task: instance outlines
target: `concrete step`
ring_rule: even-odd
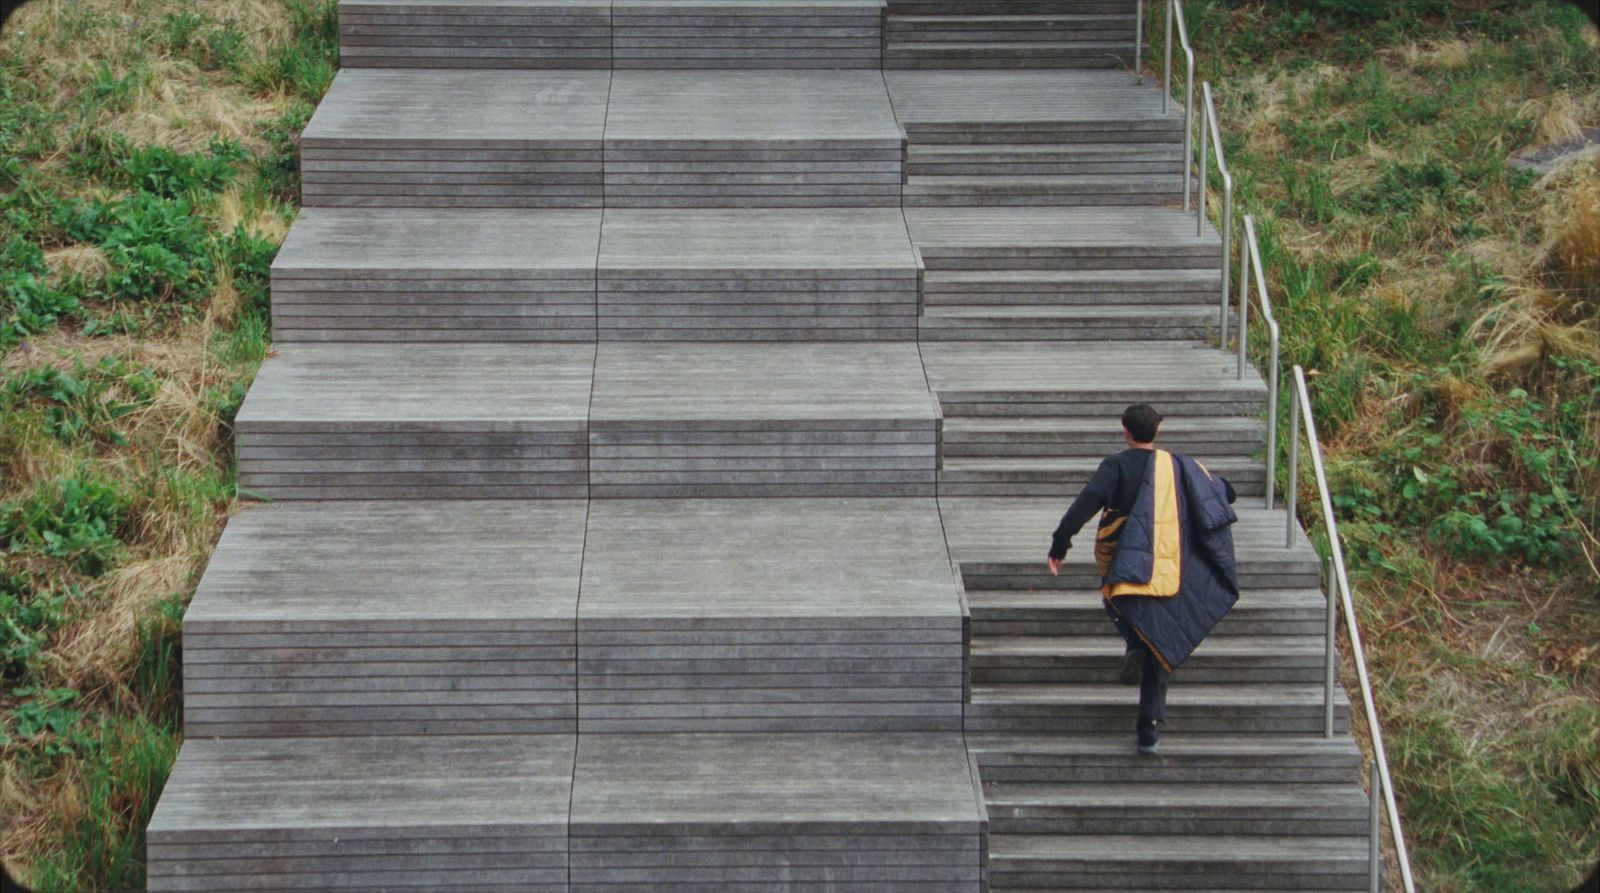
[[[341,68],[435,69],[458,68],[522,69],[609,68],[611,59],[611,3],[576,0],[510,0],[489,4],[398,4],[382,0],[342,0],[338,8]]]
[[[586,509],[580,500],[547,500],[533,503],[482,502],[282,503],[254,508],[232,517],[183,617],[184,729],[191,738],[329,737],[573,733],[577,723],[575,618]],[[471,599],[441,599],[466,579],[473,581]]]
[[[965,725],[967,732],[1041,733],[1126,732],[1131,750],[1139,696],[1135,687],[1112,684],[1005,684],[972,685]],[[1304,735],[1321,733],[1324,721],[1324,688],[1317,684],[1197,685],[1173,685],[1168,695],[1168,729],[1185,733],[1224,734],[1250,733]],[[1335,733],[1349,732],[1350,703],[1342,688],[1335,688]]]
[[[1170,207],[1182,201],[1182,176],[1088,174],[1019,176],[1007,175],[928,176],[907,176],[904,186],[905,207],[1100,206],[1147,206]]]
[[[886,7],[891,17],[903,15],[1019,15],[1052,14],[1096,15],[1125,14],[1131,17],[1137,8],[1134,0],[886,0]]]
[[[919,266],[898,210],[881,209],[687,210],[638,209],[609,211],[600,240],[597,307],[600,339],[607,341],[907,341],[916,338]]]
[[[605,199],[607,207],[664,208],[900,207],[904,140],[879,72],[837,71],[729,72],[620,71],[614,75],[605,118]]]
[[[1214,269],[1112,270],[980,270],[974,271],[930,270],[923,275],[923,300],[926,307],[1010,305],[1080,306],[1220,304],[1220,273]]]
[[[1044,498],[940,496],[941,514],[951,555],[968,591],[1033,591],[1043,594],[1096,592],[1101,581],[1083,533],[1057,576],[1050,575],[1044,564],[1049,538],[1076,492],[1066,487],[1058,496]],[[1311,544],[1296,527],[1291,546],[1285,547],[1285,515],[1281,509],[1266,510],[1255,500],[1242,500],[1234,506],[1240,520],[1232,527],[1243,594],[1261,590],[1292,589],[1316,590],[1320,585],[1321,561]]]
[[[1077,684],[1116,684],[1126,645],[1118,635],[1108,634],[1109,622],[1098,636],[1028,636],[974,637],[970,647],[971,680],[975,684],[1024,683]],[[1247,685],[1260,682],[1317,683],[1325,677],[1325,644],[1322,636],[1252,636],[1232,635],[1208,638],[1172,677],[1173,684]]]
[[[583,735],[579,741],[571,807],[571,889],[743,890],[771,886],[776,878],[787,888],[965,893],[978,887],[982,865],[983,821],[976,784],[960,734],[798,735]]]
[[[1092,419],[1112,423],[1131,402],[1152,403],[1166,418],[1258,417],[1264,411],[1265,385],[1253,368],[1246,367],[1244,378],[1238,377],[1238,360],[1209,346],[1172,342],[1156,352],[1136,343],[1101,343],[1081,341],[995,342],[928,342],[921,347],[928,381],[939,401],[945,417]],[[1116,370],[1108,383],[1106,370]]]
[[[989,852],[990,883],[993,890],[1033,889],[1244,890],[1365,890],[1367,885],[1368,853],[1365,836],[1315,837],[1160,835],[1008,835],[991,836]]]
[[[737,500],[611,500],[592,503],[587,526],[583,596],[577,619],[579,732],[596,733],[898,731],[961,732],[963,643],[960,599],[944,553],[938,512],[932,500],[741,499]]]
[[[1120,424],[1101,420],[1032,418],[1015,419],[958,417],[946,419],[942,432],[941,454],[948,458],[1023,457],[1102,458],[1124,447]],[[1160,440],[1163,447],[1196,456],[1207,462],[1223,457],[1249,457],[1261,450],[1264,440],[1264,425],[1258,420],[1243,418],[1196,419],[1182,418],[1165,421],[1161,427]]]
[[[963,176],[984,175],[1006,177],[1089,175],[1169,175],[1181,181],[1182,165],[1181,148],[1176,144],[1157,143],[969,144],[913,144],[907,146],[907,176]]]
[[[1131,45],[1135,35],[1135,24],[1131,16],[1102,14],[920,15],[893,14],[887,18],[886,39],[890,45],[903,42],[943,42],[992,43],[1016,41],[1083,41],[1106,42],[1123,41]]]
[[[1154,207],[948,208],[906,207],[907,226],[928,271],[1127,271],[1220,269],[1220,237],[1208,225],[1197,233],[1194,215],[1180,210]]]
[[[184,743],[147,829],[147,876],[150,890],[183,891],[378,888],[398,878],[419,888],[502,889],[561,892],[568,889],[568,814],[573,793],[574,735],[416,735],[405,737],[315,739],[211,740],[191,734]]]
[[[1098,589],[1080,591],[968,591],[966,596],[971,610],[971,629],[974,640],[1018,636],[1104,636],[1110,627]],[[1213,632],[1212,637],[1259,636],[1322,636],[1325,625],[1326,602],[1320,591],[1313,589],[1245,589],[1234,607]]]
[[[1099,459],[1075,459],[1055,457],[983,457],[979,458],[944,458],[939,474],[939,493],[950,496],[1034,496],[1056,492],[1075,492],[1087,484],[1099,465]],[[1218,458],[1206,466],[1214,473],[1227,479],[1241,499],[1265,494],[1265,466],[1251,458]]]
[[[302,200],[307,207],[599,208],[602,200],[602,142],[610,77],[606,72],[415,70],[357,69],[341,70],[301,136]]]
[[[1150,307],[1110,307],[1021,305],[1017,306],[993,305],[963,306],[946,305],[927,308],[919,320],[918,335],[922,341],[1076,341],[1199,341],[1216,336],[1218,309],[1205,305]]]
[[[1086,68],[1122,68],[1131,62],[1133,51],[1130,41],[1111,40],[1011,41],[976,42],[932,40],[891,42],[884,48],[884,69],[1022,68],[1039,67],[1079,69]]]
[[[984,798],[992,835],[1033,834],[1094,834],[1114,830],[1119,833],[1161,836],[1190,835],[1299,837],[1362,836],[1368,831],[1368,800],[1360,784],[1263,784],[1206,782],[1109,784],[1102,782],[1073,783],[984,783]]]
[[[1158,757],[1137,754],[1130,746],[1126,729],[1103,734],[968,735],[968,749],[977,761],[985,784],[1096,784],[1106,787],[1128,784],[1166,783],[1170,785],[1232,783],[1261,784],[1359,784],[1362,777],[1362,754],[1351,736],[1324,738],[1319,734],[1299,736],[1210,735],[1175,732],[1163,734]]]
[[[756,2],[710,2],[704,0],[618,0],[612,6],[612,66],[617,69],[879,69],[883,44],[881,4],[875,0],[790,0],[775,4]]]

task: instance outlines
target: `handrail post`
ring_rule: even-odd
[[[1136,82],[1141,81],[1142,69],[1143,31],[1144,22],[1143,9],[1144,5],[1143,0],[1137,0],[1136,9],[1135,49],[1133,63],[1133,68]]]
[[[1291,429],[1289,445],[1288,471],[1286,501],[1285,548],[1293,547],[1293,536],[1297,515],[1298,487],[1298,467],[1302,391],[1298,385],[1300,368],[1296,366],[1297,386],[1292,390],[1291,401]]]
[[[1186,67],[1185,104],[1184,175],[1184,210],[1190,210],[1190,196],[1193,185],[1192,179],[1194,112],[1193,80],[1194,76],[1194,66],[1192,54],[1186,54],[1188,59]]]
[[[1222,277],[1221,292],[1221,302],[1225,312],[1230,290],[1229,274],[1231,267],[1231,239],[1233,212],[1233,185],[1231,175],[1221,169],[1223,189],[1223,206],[1219,229],[1221,230],[1222,252],[1221,273]],[[1219,169],[1221,164],[1219,154]]]
[[[1248,301],[1249,285],[1249,256],[1248,247],[1249,229],[1249,215],[1246,215],[1246,230],[1244,234],[1244,242],[1241,247],[1239,267],[1238,303],[1241,307]],[[1228,350],[1229,318],[1230,309],[1225,296],[1222,308],[1223,313],[1221,346],[1223,350]],[[1242,362],[1237,365],[1236,380],[1244,380],[1244,366]],[[1225,265],[1228,258],[1224,258]]]
[[[1380,795],[1382,791],[1382,781],[1378,764],[1375,758],[1370,766],[1369,819],[1369,893],[1379,893],[1381,861],[1380,846]]]
[[[1324,739],[1331,739],[1334,734],[1334,705],[1333,694],[1337,672],[1335,639],[1337,597],[1335,576],[1330,559],[1324,559],[1324,593],[1326,597],[1324,712]]]
[[[1173,17],[1173,4],[1177,0],[1167,0],[1165,22],[1165,35],[1164,54],[1165,58],[1162,97],[1162,109],[1163,115],[1169,111],[1172,75],[1174,22]]]
[[[1275,501],[1278,413],[1280,381],[1280,335],[1275,321],[1270,323],[1270,359],[1268,383],[1269,387],[1268,402],[1269,413],[1266,481],[1265,494],[1265,507],[1270,512],[1274,507]]]
[[[1201,133],[1199,143],[1199,174],[1196,198],[1196,237],[1202,237],[1205,219],[1208,193],[1209,143],[1206,137],[1206,129],[1209,119],[1209,110],[1201,109]]]

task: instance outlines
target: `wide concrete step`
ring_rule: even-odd
[[[945,419],[941,440],[942,454],[948,458],[1023,457],[1097,458],[1112,454],[1125,446],[1119,422],[1086,418],[957,418]],[[1260,451],[1264,442],[1264,423],[1252,418],[1176,418],[1164,422],[1159,433],[1162,447],[1198,457],[1207,462],[1223,457],[1249,457]]]
[[[869,499],[865,500],[608,500],[592,504],[587,527],[582,605],[578,611],[578,714],[581,733],[908,731],[959,733],[961,728],[963,643],[961,602],[944,553],[938,512],[932,500]]]
[[[1098,468],[1099,460],[1052,457],[1007,457],[945,458],[939,473],[940,495],[957,496],[1033,496],[1054,492],[1074,492],[1086,485]],[[1251,458],[1219,458],[1207,464],[1212,472],[1227,479],[1241,499],[1264,494],[1265,467]]]
[[[974,497],[940,496],[940,508],[951,556],[961,574],[966,590],[976,592],[1032,590],[1046,596],[1064,592],[1086,593],[1098,590],[1101,581],[1088,544],[1091,533],[1080,533],[1058,576],[1050,575],[1044,563],[1050,537],[1077,491],[1064,487],[1057,497]],[[1241,499],[1234,507],[1240,519],[1232,528],[1244,599],[1253,591],[1283,589],[1314,590],[1320,586],[1321,559],[1296,525],[1289,546],[1285,545],[1285,514],[1281,509],[1265,510],[1258,501]]]
[[[971,680],[975,684],[1011,683],[1094,684],[1116,684],[1125,649],[1122,637],[1109,633],[1109,622],[1098,636],[1024,636],[974,637],[970,649]],[[1322,636],[1252,636],[1232,635],[1207,638],[1172,676],[1173,684],[1228,684],[1245,685],[1264,682],[1317,683],[1325,677],[1325,642]]]
[[[568,887],[568,817],[573,792],[574,735],[412,735],[404,737],[315,739],[212,740],[191,734],[183,745],[147,829],[147,878],[151,891],[375,889],[399,883],[423,889],[567,891]]]
[[[1159,759],[1139,754],[1130,746],[1126,729],[1102,734],[977,734],[968,736],[968,745],[985,784],[1097,784],[1106,789],[1124,784],[1167,784],[1171,785],[1232,783],[1306,785],[1358,784],[1362,776],[1362,754],[1350,736],[1297,735],[1211,735],[1177,732],[1163,733]]]
[[[970,608],[972,637],[992,642],[1001,637],[1022,636],[1103,636],[1110,628],[1098,588],[1079,591],[967,591]],[[1317,589],[1248,589],[1242,591],[1239,601],[1211,634],[1212,638],[1295,636],[1322,636],[1326,621],[1326,601]]]
[[[1365,890],[1367,885],[1368,853],[1365,836],[1286,837],[1262,835],[1239,836],[1086,834],[1082,835],[1007,835],[991,836],[989,854],[991,890],[1049,889],[1054,890]]]
[[[921,347],[928,380],[947,418],[964,417],[1003,418],[1099,419],[1111,423],[1130,403],[1151,403],[1167,418],[1259,417],[1264,408],[1266,385],[1252,367],[1239,378],[1237,359],[1211,347],[1174,341],[1155,351],[1137,343],[1100,343],[1089,341],[985,342],[929,342]]]
[[[580,737],[569,826],[573,890],[743,890],[769,886],[778,878],[787,889],[965,892],[978,888],[982,863],[983,827],[977,789],[959,733],[911,735],[714,735],[585,735]]]
[[[972,686],[965,725],[968,732],[1065,733],[1125,731],[1130,749],[1137,715],[1138,688],[1114,684],[1049,684],[1003,683]],[[1318,734],[1324,729],[1324,687],[1316,684],[1281,683],[1249,685],[1199,684],[1170,687],[1167,704],[1168,722],[1164,728],[1183,733],[1224,734]],[[1335,733],[1349,732],[1350,702],[1341,688],[1334,688]]]
[[[919,320],[918,335],[923,341],[959,341],[976,340],[999,341],[1136,341],[1144,343],[1166,341],[1196,342],[1215,336],[1219,311],[1208,304],[1153,307],[1106,307],[1018,305],[1014,306],[985,304],[976,306],[939,306],[927,308]]]
[[[610,72],[353,69],[341,70],[301,136],[302,200],[306,207],[366,207],[599,208],[602,200],[602,145]]]
[[[231,519],[184,617],[184,729],[190,737],[328,737],[572,733],[577,721],[575,609],[584,539],[585,505],[574,499],[528,503],[484,502],[277,504],[254,508]],[[441,599],[466,579],[472,580],[471,599]]]
[[[884,49],[884,69],[948,69],[971,68],[1005,69],[1014,68],[1121,68],[1130,63],[1133,55],[1132,41],[1110,40],[1001,40],[989,41],[941,40],[931,36],[927,39],[891,42]]]
[[[923,275],[923,300],[926,307],[960,306],[965,307],[1000,305],[1015,307],[1032,305],[1061,306],[1153,305],[1159,306],[1220,302],[1220,271],[1203,269],[1125,270],[930,270]]]
[[[903,187],[905,207],[1108,206],[1172,206],[1182,201],[1182,176],[1128,175],[1103,174],[1029,175],[1002,175],[908,176]]]
[[[896,14],[888,17],[887,39],[889,43],[932,41],[941,42],[986,43],[1021,41],[1090,41],[1099,42],[1124,41],[1131,45],[1135,34],[1135,24],[1131,16],[1110,14],[910,15]]]
[[[1360,783],[1350,781],[1343,784],[1269,784],[1188,782],[1181,784],[1160,782],[1109,784],[1102,782],[1072,783],[984,783],[984,799],[993,835],[1122,833],[1162,836],[1187,835],[1303,837],[1308,836],[1360,836],[1368,832],[1368,801]]]
[[[490,4],[424,3],[395,3],[384,0],[341,0],[338,12],[341,68],[439,69],[452,68],[526,69],[609,68],[611,63],[611,3],[580,0],[505,0]]]
[[[678,345],[545,345],[534,351],[512,345],[284,345],[263,365],[236,423],[241,488],[277,499],[549,498],[594,496],[932,496],[935,482],[938,417],[913,342],[864,344]]]
[[[1155,207],[947,208],[906,207],[905,216],[911,236],[929,271],[1127,271],[1220,269],[1220,238],[1209,225],[1197,230],[1194,215],[1176,209]]]
[[[882,17],[879,0],[786,0],[776,3],[705,0],[617,0],[612,5],[612,66],[618,69],[875,69],[881,67]]]
[[[607,207],[707,208],[714,207],[899,207],[901,190],[903,139],[880,74],[866,71],[717,72],[620,71],[613,78],[605,129],[605,194]]]
[[[1181,147],[1175,142],[1162,143],[964,144],[912,144],[908,146],[906,172],[911,177],[936,176],[976,176],[1021,177],[1087,175],[1168,175],[1181,183],[1182,163]]]

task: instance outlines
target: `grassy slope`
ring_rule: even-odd
[[[1596,379],[1600,220],[1600,170],[1582,166],[1543,182],[1508,170],[1505,154],[1600,122],[1600,82],[1592,33],[1541,5],[1511,15],[1488,5],[1416,0],[1377,24],[1262,6],[1189,5],[1203,75],[1217,82],[1241,204],[1261,219],[1290,360],[1312,369],[1360,582],[1361,608],[1416,860],[1425,890],[1563,890],[1600,843],[1600,710],[1597,704]],[[0,226],[0,547],[0,711],[2,856],[41,886],[60,889],[139,886],[143,823],[177,748],[176,620],[233,501],[227,423],[266,346],[265,268],[293,213],[294,164],[287,141],[332,76],[331,3],[276,0],[34,2],[0,38],[0,159]]]
[[[1319,0],[1305,3],[1187,3],[1201,77],[1214,82],[1240,207],[1257,217],[1284,338],[1284,360],[1309,369],[1341,523],[1358,580],[1359,608],[1396,781],[1422,890],[1569,890],[1600,851],[1600,523],[1600,158],[1591,157],[1544,178],[1512,169],[1507,156],[1600,125],[1600,36],[1575,9],[1543,3]],[[1312,490],[1304,488],[1304,521],[1314,522]]]
[[[0,43],[0,451],[0,674],[0,814],[6,830],[0,852],[11,870],[43,889],[142,888],[143,828],[178,748],[177,621],[236,496],[228,437],[230,420],[267,347],[267,267],[294,213],[296,170],[290,138],[333,77],[333,5],[323,0],[230,0],[225,4],[180,0],[37,0],[13,16]]]

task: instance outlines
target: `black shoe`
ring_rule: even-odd
[[[1159,733],[1157,729],[1158,721],[1140,718],[1136,727],[1136,733],[1137,749],[1140,754],[1156,754],[1159,749]]]
[[[1118,682],[1124,685],[1135,686],[1140,684],[1141,680],[1143,667],[1148,657],[1148,652],[1141,648],[1128,648],[1125,653],[1118,677]]]

